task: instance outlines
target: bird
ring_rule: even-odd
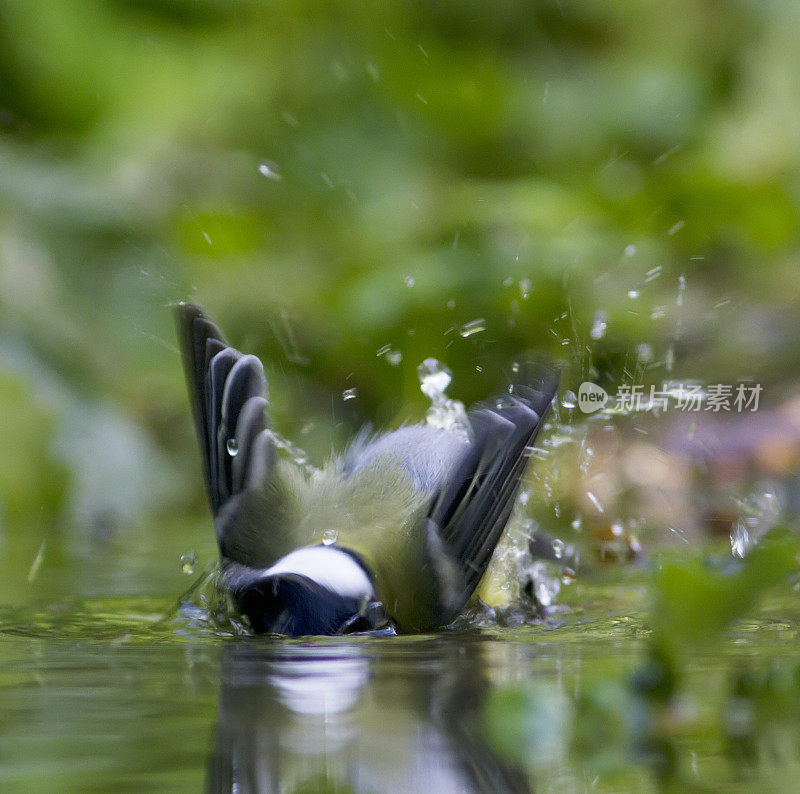
[[[447,626],[463,611],[480,582],[511,515],[534,444],[559,386],[558,369],[528,361],[511,366],[515,376],[507,391],[471,407],[466,414],[466,433],[419,422],[381,433],[361,430],[340,455],[309,473],[277,452],[278,440],[268,417],[268,388],[263,364],[256,355],[244,354],[229,344],[218,327],[195,304],[180,301],[173,307],[208,500],[213,517],[220,558],[219,581],[238,615],[246,617],[252,632],[297,636],[374,632],[410,634],[430,632]]]

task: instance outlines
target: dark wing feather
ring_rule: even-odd
[[[255,482],[255,474],[262,478],[268,469],[272,445],[267,429],[266,405],[267,385],[262,364],[255,356],[243,354],[229,346],[219,328],[209,321],[195,305],[180,303],[175,306],[176,322],[184,364],[197,437],[199,442],[206,488],[213,513],[216,518],[223,505]]]
[[[428,519],[428,546],[442,591],[442,621],[447,622],[462,609],[482,578],[513,509],[521,478],[528,463],[529,451],[540,429],[558,386],[558,373],[549,370],[523,383],[513,385],[509,394],[473,407],[468,414],[473,436],[472,441],[459,464],[435,500]]]

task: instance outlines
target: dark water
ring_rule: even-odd
[[[573,609],[541,624],[417,637],[300,640],[218,636],[191,612],[170,614],[163,601],[142,599],[91,600],[31,610],[4,609],[0,615],[2,718],[0,725],[0,788],[4,791],[103,791],[426,792],[631,791],[695,788],[753,790],[753,786],[789,790],[800,766],[796,729],[791,721],[755,753],[781,753],[779,765],[767,760],[748,771],[739,769],[724,735],[724,677],[733,660],[787,653],[796,644],[798,621],[777,620],[786,604],[766,606],[758,619],[739,627],[724,653],[697,657],[688,690],[693,697],[658,728],[655,742],[642,742],[641,716],[626,694],[630,675],[640,660],[647,633],[641,618],[642,590],[629,585],[606,590],[576,589]]]

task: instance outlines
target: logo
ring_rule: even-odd
[[[591,382],[587,381],[580,384],[578,395],[578,403],[581,411],[588,414],[604,408],[609,399],[608,393],[600,386]]]

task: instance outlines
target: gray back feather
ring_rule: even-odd
[[[441,489],[469,447],[469,440],[456,433],[423,424],[400,427],[392,432],[370,436],[368,430],[362,431],[350,445],[343,459],[343,474],[349,475],[381,458],[393,461],[406,473],[419,491],[427,495],[433,495]]]

